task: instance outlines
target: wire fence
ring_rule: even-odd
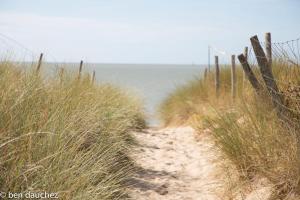
[[[80,79],[83,69],[83,60],[77,63],[71,62],[70,63],[66,62],[59,62],[57,58],[50,52],[45,50],[38,52],[32,50],[25,45],[15,39],[4,34],[0,32],[0,62],[4,61],[11,61],[17,66],[19,66],[26,70],[35,67],[38,75],[43,62],[44,67],[41,68],[45,69],[45,77],[49,77],[46,75],[56,75],[57,73],[62,74],[65,70],[69,70],[71,72],[75,71],[79,65],[79,72],[78,76]],[[93,63],[84,63],[84,70],[88,75],[92,77],[92,82],[95,82],[96,76],[95,67]],[[47,61],[47,56],[50,60],[52,61]]]
[[[13,38],[6,35],[2,33],[0,33],[0,56],[1,54],[3,60],[7,59],[11,60],[20,61],[30,61],[28,62],[36,61],[42,52],[37,52],[32,50],[25,45]],[[54,62],[58,62],[56,58],[51,52],[43,50],[43,53],[50,57]]]
[[[289,77],[287,76],[292,74],[296,76],[300,74],[300,67],[299,69],[300,61],[300,37],[295,39],[289,40],[282,42],[272,42],[271,44],[272,60],[273,64],[281,65],[282,68],[286,68],[283,71],[286,73],[285,80],[279,79],[275,77],[275,81],[282,85],[286,86],[290,86]],[[230,65],[231,54],[216,47],[212,47],[211,50],[213,51],[212,54],[218,56],[220,61],[220,66],[222,63],[226,63],[226,65]],[[258,67],[257,57],[254,52],[252,45],[248,46],[247,56],[247,60],[251,68],[256,72]],[[266,50],[267,43],[265,42],[258,41],[261,46]],[[300,90],[300,85],[293,85],[294,88],[299,88]],[[299,99],[300,97],[294,97]],[[260,78],[262,77],[257,77]]]
[[[260,42],[257,36],[251,37],[251,46],[247,47],[247,52],[244,51],[239,57],[243,70],[243,84],[242,89],[244,89],[244,84],[246,79],[249,80],[247,85],[254,89],[258,95],[263,99],[267,96],[262,95],[262,93],[269,95],[275,110],[276,110],[280,119],[291,124],[298,124],[300,117],[300,70],[299,66],[300,62],[300,37],[295,39],[289,40],[282,42],[271,42],[271,34],[266,32],[265,42]],[[226,60],[225,63],[230,63],[231,54],[225,51],[220,50],[217,48],[211,48],[213,52],[212,54],[218,57],[216,60]],[[231,76],[226,78],[231,78],[231,84],[228,80],[222,84],[230,83],[234,89],[235,79],[235,68],[232,63],[231,68]],[[222,63],[215,63],[216,71],[219,71],[219,67]],[[219,76],[215,75],[215,82],[220,84]],[[232,88],[232,93],[236,92]],[[220,57],[224,59],[219,59]]]
[[[14,39],[4,34],[0,33],[0,51],[2,58],[2,59],[9,58],[7,59],[16,60],[34,60],[38,55],[37,53],[31,50],[21,43]]]
[[[288,63],[291,65],[299,66],[300,64],[300,37],[295,39],[289,40],[282,42],[273,42],[271,43],[272,51],[272,57],[275,61]],[[231,53],[220,49],[214,46],[210,46],[211,48],[212,53],[210,54],[220,57],[221,64],[222,62],[226,63],[230,63],[230,59]],[[255,55],[253,51],[253,47],[249,45],[248,50],[248,56],[247,60],[251,66],[257,66],[257,60]],[[260,42],[261,46],[264,47],[266,46],[266,42]]]
[[[280,63],[284,63],[299,67],[300,63],[300,36],[299,38],[282,42],[273,42],[271,43],[272,51],[272,59]],[[256,66],[257,64],[256,56],[255,56],[253,51],[253,47],[249,47],[248,57],[248,61],[252,66]],[[260,43],[262,47],[266,47],[266,42],[260,42]]]
[[[284,71],[289,73],[290,74],[286,74],[285,79],[274,78],[276,82],[284,86],[290,86],[290,84],[289,80],[291,75],[300,75],[300,70],[299,66],[300,62],[300,38],[295,39],[282,42],[275,42],[271,43],[272,55],[272,61],[273,65],[280,65],[280,66]],[[253,47],[251,47],[248,54],[249,55],[248,60],[253,69],[254,68],[258,66],[257,60],[257,57],[254,52]],[[261,46],[266,48],[266,42],[260,42]],[[296,88],[300,88],[300,85],[295,85],[292,87]]]

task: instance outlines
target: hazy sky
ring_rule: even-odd
[[[0,33],[12,38],[36,53],[45,52],[48,60],[77,62],[81,59],[91,62],[116,63],[207,63],[207,46],[211,45],[230,54],[241,53],[245,45],[249,45],[249,37],[257,33],[262,39],[265,32],[272,32],[273,41],[283,41],[300,37],[300,11],[300,0],[188,0],[0,0]],[[4,41],[3,36],[0,36],[0,49],[10,45],[13,46],[10,41]],[[23,49],[15,45],[15,51]]]

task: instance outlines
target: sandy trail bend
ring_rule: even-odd
[[[134,155],[132,156],[141,168],[140,172],[136,174],[136,176],[132,181],[133,186],[130,192],[132,199],[143,200],[196,200],[225,199],[221,197],[225,190],[225,176],[222,166],[222,162],[220,158],[220,153],[217,151],[213,141],[208,133],[204,133],[200,135],[196,135],[194,130],[189,127],[181,127],[179,128],[171,128],[158,130],[150,129],[143,132],[134,133],[140,145]]]

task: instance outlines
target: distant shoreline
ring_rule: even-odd
[[[161,63],[106,63],[88,62],[83,63],[86,65],[115,65],[132,66],[136,66],[140,65],[147,66],[173,66],[171,67],[180,66],[207,66],[207,64],[171,64],[165,63],[167,64]],[[80,63],[78,62],[49,62],[45,61],[44,64],[51,64],[62,65],[66,64],[71,65],[77,65]],[[35,63],[35,61],[31,62],[27,61],[23,62],[24,61],[12,61],[15,63],[26,63],[28,64]]]

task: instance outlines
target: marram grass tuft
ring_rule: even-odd
[[[14,63],[2,62],[0,66],[0,191],[7,192],[49,192],[57,193],[60,199],[98,199],[123,199],[127,197],[126,193],[125,180],[129,178],[133,171],[133,164],[127,155],[134,142],[129,133],[132,129],[144,128],[145,124],[141,102],[135,97],[117,87],[107,84],[98,85],[92,84],[88,75],[83,75],[79,80],[76,73],[65,72],[52,78],[44,78],[40,75],[36,74],[34,70],[27,72],[16,67]]]

